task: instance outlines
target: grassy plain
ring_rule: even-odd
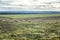
[[[60,14],[12,14],[14,15],[10,14],[11,15],[8,14],[6,15],[0,15],[0,16],[4,17],[15,18],[26,18],[37,17],[43,17],[54,16],[60,16]]]
[[[0,40],[60,40],[60,14],[21,14],[19,15],[0,15]]]

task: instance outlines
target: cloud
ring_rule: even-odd
[[[56,2],[57,0],[0,0],[0,10],[59,10],[59,9],[56,9],[54,8],[55,9],[49,8],[49,6],[52,6],[50,4],[45,4],[45,3],[49,3],[49,2]],[[58,5],[59,8],[60,6]],[[59,0],[58,0],[59,1]],[[56,4],[55,4],[56,5]],[[47,8],[46,8],[47,7]]]

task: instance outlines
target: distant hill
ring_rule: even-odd
[[[60,12],[58,11],[3,11],[5,12],[0,12],[0,14],[60,14]]]

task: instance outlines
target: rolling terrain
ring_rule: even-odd
[[[8,15],[3,16],[5,15],[1,16],[0,17],[0,40],[60,40],[60,15],[59,17],[60,14],[56,14],[58,15],[54,14],[48,15],[50,14],[43,16],[45,15],[42,15],[38,16],[40,15],[37,16],[37,15],[31,17],[28,15],[29,16],[25,15],[24,17],[22,16],[20,16],[20,18],[15,15],[14,17],[14,15],[10,16],[12,15],[8,16]],[[13,17],[12,18],[12,16],[13,16]]]

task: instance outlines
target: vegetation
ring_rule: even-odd
[[[47,17],[45,14],[45,17],[41,14],[43,17],[38,16],[40,17],[34,17],[36,16],[30,17],[31,16],[27,17],[29,16],[24,17],[26,16],[22,17],[19,17],[21,18],[17,17],[15,18],[14,14],[13,17],[14,15],[13,19],[11,15],[11,17],[7,15],[8,16],[3,17],[5,16],[1,16],[0,19],[0,40],[60,40],[60,16],[57,16],[58,14],[54,16],[51,16],[51,15]]]
[[[54,16],[60,16],[60,14],[19,14],[21,15],[15,14],[16,15],[12,14],[9,15],[10,14],[8,14],[6,15],[0,15],[1,17],[5,17],[14,18],[27,18],[38,17],[43,17]]]

